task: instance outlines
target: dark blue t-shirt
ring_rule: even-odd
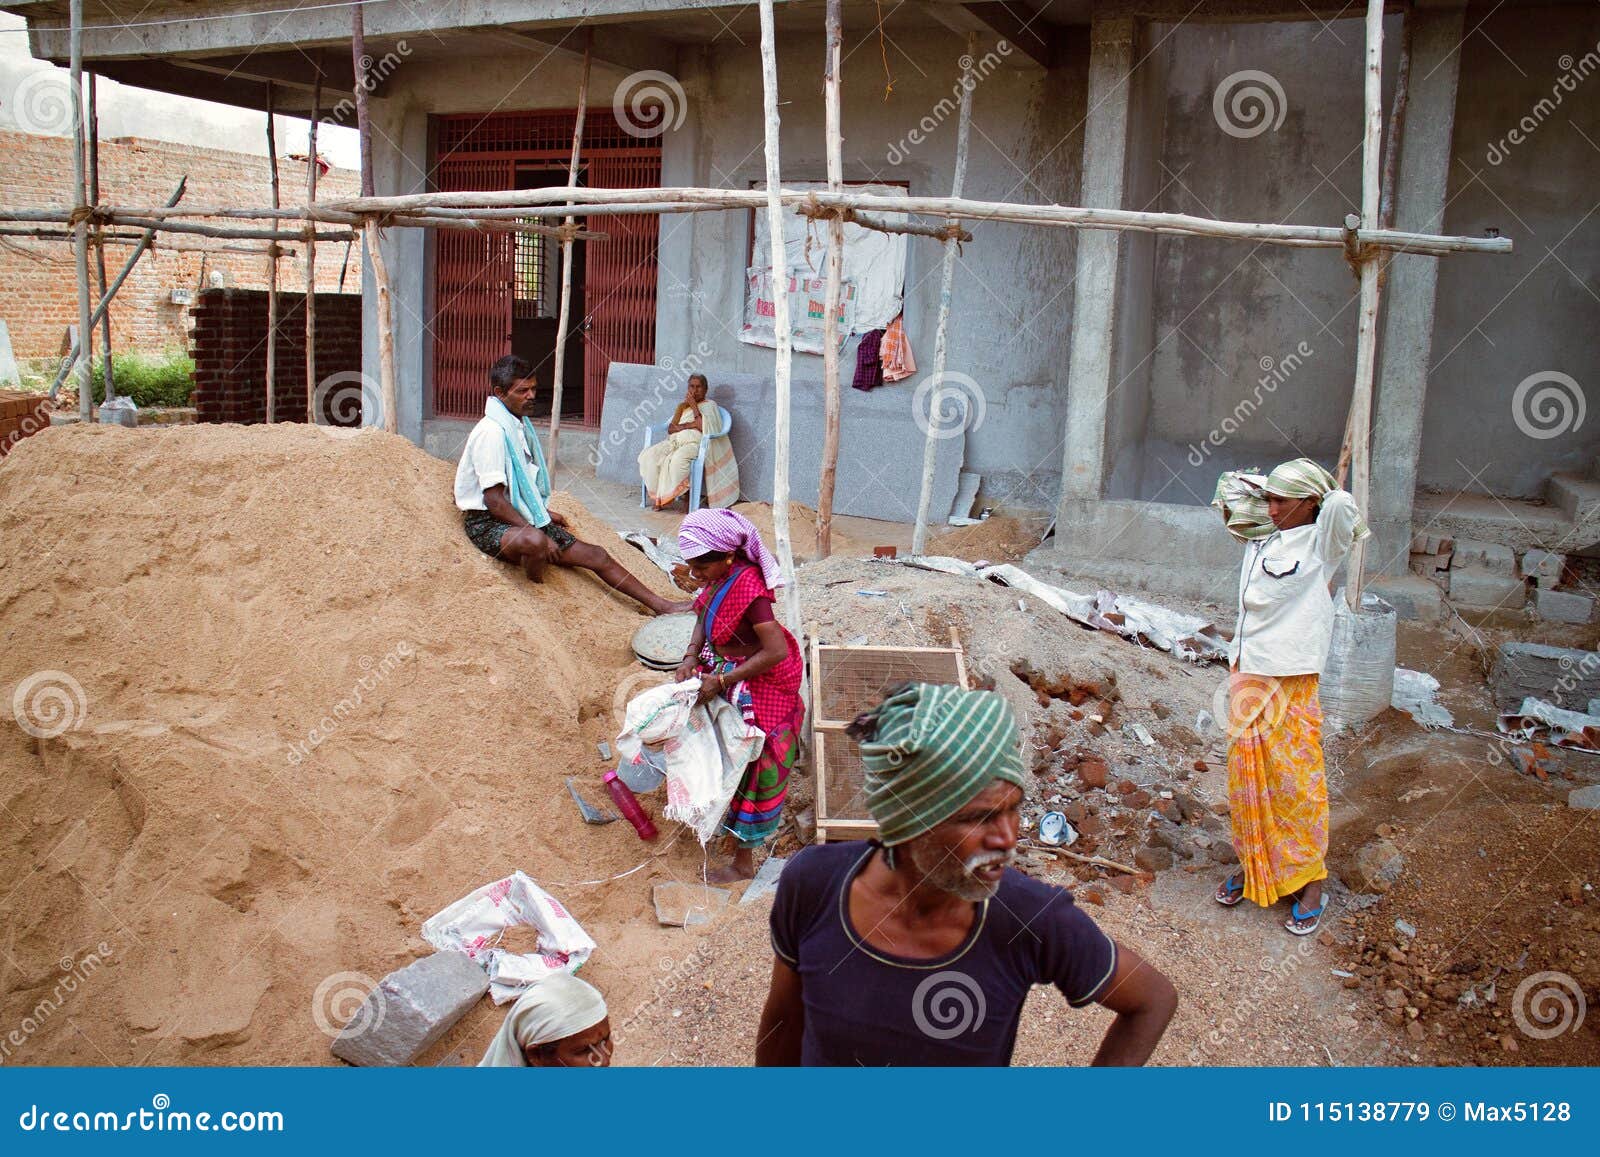
[[[806,847],[789,862],[780,878],[770,920],[774,952],[801,975],[805,1018],[802,1065],[1009,1065],[1022,1007],[1033,984],[1053,983],[1075,1008],[1099,998],[1116,967],[1115,943],[1075,904],[1070,893],[1008,868],[994,898],[977,904],[973,928],[961,946],[943,957],[923,961],[898,957],[869,945],[849,923],[848,888],[879,846],[856,842]]]

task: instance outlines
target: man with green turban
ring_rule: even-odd
[[[806,848],[791,860],[781,875],[771,917],[775,964],[758,1035],[757,1063],[777,1065],[1009,1065],[1024,1001],[1033,985],[1053,983],[1074,1008],[1095,1002],[1117,1013],[1093,1061],[1097,1065],[1140,1065],[1151,1056],[1177,1005],[1172,984],[1131,950],[1117,944],[1077,907],[1067,890],[1043,884],[1012,868],[1025,786],[1017,722],[1008,703],[997,693],[920,683],[902,685],[850,726],[866,770],[866,798],[880,838]]]

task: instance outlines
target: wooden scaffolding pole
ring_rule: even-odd
[[[315,300],[316,290],[316,242],[314,229],[308,228],[306,232],[306,272],[304,310],[306,418],[307,424],[317,424],[314,409],[314,396],[317,382],[315,338],[316,322]],[[306,205],[315,204],[319,170],[317,144],[322,79],[321,56],[319,51],[313,87],[311,114],[308,133],[308,159],[306,193]]]
[[[107,312],[111,301],[129,276],[141,257],[154,241],[156,230],[151,227],[144,232],[116,278],[102,295],[95,313],[90,319],[91,327]],[[49,397],[54,400],[68,373],[78,362],[82,344],[74,343],[58,371],[49,392]],[[186,175],[181,179],[166,203],[170,206],[176,204],[184,194],[186,187]],[[76,231],[69,235],[76,241]]]
[[[824,559],[831,554],[831,529],[839,448],[841,399],[838,314],[842,289],[844,222],[837,211],[828,217],[828,245],[823,344],[824,370],[824,434],[817,509],[816,556]],[[840,76],[842,41],[842,0],[827,0],[824,73],[825,128],[829,192],[842,192],[842,143],[840,119]]]
[[[90,73],[88,83],[89,148],[89,203],[96,206],[100,200],[97,94],[97,74]],[[116,396],[111,341],[111,322],[108,310],[102,310],[100,322],[103,352],[104,397],[107,402]],[[106,237],[103,226],[97,223],[95,234],[96,274],[98,300],[104,302],[107,296],[107,277],[105,251]]]
[[[276,341],[278,324],[278,251],[276,241],[270,241],[267,250],[268,300],[265,369],[265,422],[275,422],[276,405],[275,400]],[[272,208],[277,209],[281,201],[275,133],[275,84],[268,80],[266,95],[266,127]],[[275,230],[279,227],[279,218],[273,215],[270,227]]]
[[[760,17],[766,187],[766,212],[773,293],[775,350],[774,375],[775,412],[773,505],[774,545],[783,581],[780,595],[782,619],[797,640],[801,635],[799,597],[795,579],[790,522],[790,409],[792,348],[786,276],[783,209],[780,193],[780,128],[773,0],[760,0]]]
[[[562,269],[553,373],[549,458],[552,487],[560,469],[559,440],[566,361],[566,349],[570,320],[573,240],[570,231],[576,225],[575,216],[569,213],[563,221],[569,231],[562,239],[560,252]],[[582,145],[591,62],[593,27],[586,30],[583,62],[568,173],[568,186],[576,186]]]
[[[917,392],[926,394],[927,409],[922,475],[912,543],[913,556],[925,553],[938,445],[950,433],[939,425],[944,399],[950,395],[943,386],[947,366],[949,317],[953,291],[953,280],[959,243],[955,236],[947,236],[943,244],[939,305],[932,371]],[[977,34],[970,33],[962,75],[952,200],[960,199],[968,160],[971,117],[971,100],[974,87],[973,64],[977,50]],[[974,400],[962,395],[963,404],[970,406]],[[914,398],[913,405],[920,407],[920,401]],[[956,436],[964,432],[964,424]]]
[[[377,219],[369,215],[362,224],[363,247],[372,266],[377,299],[375,312],[378,335],[382,426],[387,432],[396,433],[398,429],[398,402],[395,375],[390,289],[387,267],[381,251],[381,238]],[[365,53],[363,4],[358,3],[352,9],[352,50],[354,83],[361,162],[361,185],[364,198],[373,197],[374,188],[370,119],[367,102],[369,86],[368,66],[371,60]]]
[[[73,122],[73,227],[78,306],[78,342],[81,353],[76,362],[76,379],[79,396],[79,417],[86,422],[93,421],[92,376],[92,331],[88,268],[88,240],[89,220],[87,212],[85,173],[85,125],[82,84],[82,0],[72,0],[69,6],[70,68],[70,91]]]
[[[1351,436],[1351,493],[1364,516],[1368,507],[1370,471],[1369,447],[1380,291],[1381,253],[1363,248],[1358,251],[1360,262],[1360,299],[1356,370],[1349,425]],[[1383,112],[1381,102],[1384,0],[1368,0],[1366,23],[1366,63],[1365,67],[1361,230],[1377,228],[1380,208],[1380,172]],[[1359,613],[1364,575],[1365,542],[1357,542],[1351,550],[1346,578],[1346,598],[1351,609]]]

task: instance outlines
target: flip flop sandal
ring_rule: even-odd
[[[1285,929],[1294,935],[1305,936],[1314,933],[1320,925],[1320,918],[1326,907],[1326,901],[1313,911],[1302,911],[1298,898],[1292,902],[1290,920],[1285,923]],[[1299,921],[1311,920],[1309,926],[1301,927]]]
[[[1235,873],[1226,878],[1214,897],[1218,904],[1230,908],[1240,903],[1244,897],[1244,881],[1242,873]]]

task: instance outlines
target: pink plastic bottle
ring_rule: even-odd
[[[629,787],[619,779],[616,770],[605,772],[603,779],[607,790],[619,811],[634,827],[640,838],[647,841],[657,839],[658,830]]]

